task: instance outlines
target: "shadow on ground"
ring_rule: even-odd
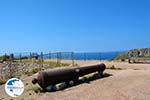
[[[150,64],[150,60],[149,62],[140,62],[128,63],[131,64]]]
[[[105,72],[103,76],[99,76],[99,74],[97,73],[95,74],[91,77],[87,79],[83,80],[79,80],[79,82],[77,82],[77,85],[84,83],[86,83],[91,84],[89,83],[98,79],[101,79],[106,78],[110,76],[112,76],[112,74],[106,73]]]
[[[85,84],[85,83],[89,84],[93,81],[100,79],[106,78],[110,76],[114,76],[113,75],[108,73],[104,73],[103,76],[101,76],[97,73],[93,75],[92,76],[92,77],[80,79],[80,80],[75,81],[73,85],[66,84],[68,85],[60,89],[56,90],[57,89],[52,89],[48,91],[44,90],[40,91],[40,93],[50,92],[54,92],[64,90],[68,88],[74,87],[80,85],[81,84]]]

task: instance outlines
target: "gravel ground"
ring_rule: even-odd
[[[113,62],[103,61],[107,66],[112,65],[114,65],[116,67],[123,68],[123,70],[112,70],[108,69],[104,72],[107,73],[112,74],[112,76],[107,77],[98,79],[93,81],[91,81],[88,83],[84,83],[62,90],[56,92],[52,92],[36,93],[32,90],[28,90],[29,86],[33,86],[30,81],[31,81],[32,78],[36,76],[37,75],[35,75],[28,77],[22,78],[24,83],[25,84],[26,84],[24,93],[18,98],[11,98],[14,100],[150,100],[150,64],[130,64],[123,62],[117,62],[111,61]],[[5,100],[9,100],[12,99],[8,96],[7,95],[4,90],[4,85],[0,86],[0,99]],[[100,63],[99,61],[85,61],[76,61],[79,65],[82,65],[87,64],[85,65]]]
[[[150,79],[150,71],[140,70],[127,70],[115,71],[107,70],[106,72],[113,74],[114,75],[106,78],[96,80],[89,83],[80,84],[80,85],[73,87],[70,88],[63,91],[60,91],[52,93],[46,93],[33,97],[39,100],[150,100],[150,85],[149,87]]]

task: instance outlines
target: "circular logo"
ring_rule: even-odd
[[[5,85],[5,90],[8,95],[12,97],[17,97],[21,95],[23,93],[24,89],[24,85],[22,81],[16,78],[12,78],[8,80]]]

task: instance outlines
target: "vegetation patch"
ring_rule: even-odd
[[[122,68],[118,68],[113,65],[109,65],[106,69],[118,70],[122,70]]]
[[[33,84],[29,85],[28,84],[27,91],[34,91],[35,93],[39,93],[43,92],[43,89],[35,85],[31,85]],[[28,95],[33,95],[31,93]]]
[[[32,74],[34,74],[45,69],[40,68],[33,68],[31,71]]]
[[[11,62],[8,62],[2,63],[0,70],[0,85],[5,84],[8,79],[15,77],[19,78],[20,77],[24,75],[30,76],[41,71],[48,69],[50,69],[58,67],[66,66],[70,66],[70,64],[64,63],[58,63],[53,61],[49,61],[43,60],[45,61],[38,60],[34,60],[37,62],[32,62],[31,59],[26,59],[22,60],[15,60]],[[6,54],[5,56],[2,56],[1,59],[3,58],[7,58]]]
[[[0,56],[0,60],[5,61],[9,59],[9,56],[7,55],[2,55],[4,56]]]
[[[121,54],[115,58],[117,59],[115,60],[121,60],[123,63],[127,58],[128,60],[128,52],[127,52],[123,54]]]
[[[5,84],[7,81],[7,79],[1,78],[0,81],[0,85]]]
[[[94,77],[96,74],[94,73],[90,73],[92,74],[88,74],[83,76],[78,79],[84,81],[85,81],[90,79]]]
[[[0,99],[0,100],[4,100],[4,97],[3,97],[1,98]]]

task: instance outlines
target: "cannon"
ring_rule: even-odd
[[[78,78],[84,75],[89,74],[94,72],[98,72],[101,75],[103,75],[103,71],[104,71],[106,67],[105,64],[100,64],[96,65],[86,66],[73,68],[57,69],[51,70],[49,71],[39,72],[36,78],[33,79],[32,82],[34,84],[38,83],[40,86],[41,87],[45,90],[48,86],[57,84],[61,82],[67,82],[73,80],[78,80]]]

